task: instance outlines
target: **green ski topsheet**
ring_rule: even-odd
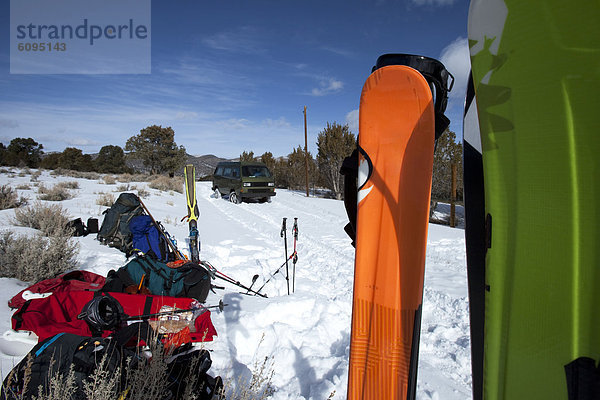
[[[476,0],[471,3],[469,15],[469,41],[482,144],[485,190],[485,212],[491,216],[491,244],[486,257],[486,284],[484,350],[484,399],[568,399],[564,366],[579,357],[590,357],[599,362],[600,353],[600,100],[600,1],[577,2],[530,0]]]

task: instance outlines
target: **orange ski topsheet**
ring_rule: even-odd
[[[369,76],[362,90],[359,118],[359,181],[354,290],[350,355],[348,399],[406,399],[414,396],[416,381],[416,369],[424,275],[425,256],[434,147],[434,110],[431,91],[423,75],[410,67],[394,65],[381,68]],[[416,324],[416,341],[412,336]]]

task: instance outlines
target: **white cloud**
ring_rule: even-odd
[[[449,98],[454,99],[458,98],[463,99],[465,96],[468,77],[470,69],[470,63],[468,42],[468,38],[459,37],[443,49],[440,58],[440,60],[455,78],[454,86]]]
[[[323,96],[338,92],[343,89],[344,84],[340,81],[333,78],[329,78],[321,81],[318,88],[313,88],[311,92],[312,96]]]
[[[353,51],[335,47],[331,46],[322,46],[321,49],[323,50],[334,54],[340,56],[347,58],[353,58],[357,55]]]
[[[470,63],[468,42],[467,38],[459,37],[443,49],[440,60],[453,75],[455,79],[454,86],[449,95],[449,100],[446,115],[451,121],[450,129],[456,132],[461,136],[462,128],[462,122],[464,103],[470,68]]]
[[[253,27],[239,27],[234,30],[221,32],[207,37],[202,40],[205,45],[211,48],[224,51],[236,53],[249,54],[263,53],[267,52],[259,38],[259,32]]]
[[[189,111],[183,112],[184,111],[180,111],[176,113],[175,119],[180,120],[191,119],[195,119],[198,117],[198,113],[196,112]]]
[[[97,147],[103,144],[99,141],[83,137],[79,137],[75,137],[65,138],[64,140],[67,144],[71,146],[82,147],[90,147],[92,146]]]
[[[359,111],[360,110],[356,109],[347,113],[345,119],[346,124],[348,124],[350,131],[356,135],[358,134],[359,130]]]

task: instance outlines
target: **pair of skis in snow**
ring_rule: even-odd
[[[539,399],[583,400],[600,398],[600,324],[597,317],[600,304],[600,246],[600,214],[596,210],[599,196],[600,146],[596,96],[600,89],[600,45],[599,4],[574,4],[555,1],[472,0],[469,12],[469,41],[472,71],[464,114],[464,184],[474,400]],[[348,399],[414,399],[415,378],[423,262],[426,219],[422,212],[429,200],[422,186],[430,186],[429,172],[412,183],[406,173],[431,168],[429,147],[417,148],[418,137],[425,136],[427,146],[432,146],[432,116],[427,87],[417,72],[388,67],[375,70],[364,86],[360,107],[358,218],[356,224],[356,263]],[[420,215],[412,221],[404,214],[409,209]],[[413,193],[413,183],[423,190]]]

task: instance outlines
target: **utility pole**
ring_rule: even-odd
[[[307,139],[307,108],[308,107],[304,106],[304,122],[305,144],[305,149],[304,147],[305,155],[305,159],[306,179],[306,197],[309,197],[309,167],[308,160]]]

